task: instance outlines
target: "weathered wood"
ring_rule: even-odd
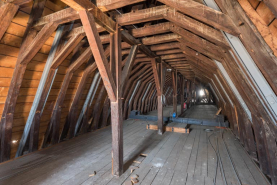
[[[177,75],[177,71],[172,71],[171,74],[172,81],[173,95],[173,113],[176,113],[176,116],[178,116],[177,113],[177,78],[178,80]]]
[[[88,120],[91,120],[88,122],[84,122],[83,124],[88,126],[84,126],[84,128],[92,128],[92,130],[96,130],[98,129],[100,125],[99,122],[101,114],[101,113],[103,106],[103,99],[106,95],[106,91],[104,86],[102,86],[99,92],[99,94],[93,107],[93,111],[91,115],[88,115]],[[87,133],[87,130],[86,131]]]
[[[266,144],[264,141],[265,138],[263,137],[265,133],[264,134],[264,129],[262,129],[263,125],[262,126],[262,121],[256,117],[256,116],[252,114],[253,129],[254,131],[255,140],[257,144],[257,150],[259,162],[260,167],[263,173],[269,175],[269,166],[268,162],[269,158],[267,156],[270,154],[267,154],[268,150],[266,150]]]
[[[151,61],[153,72],[154,77],[157,91],[158,96],[161,96],[162,92],[161,90],[162,88],[161,86],[161,82],[160,78],[161,78],[157,68],[156,60],[153,58]]]
[[[223,47],[224,48],[229,49],[230,47],[229,45],[223,36],[221,32],[208,26],[182,14],[177,12],[176,10],[172,11],[168,11],[168,12],[165,18],[170,21],[181,27],[186,29],[194,33],[215,44]]]
[[[27,146],[28,144],[26,143],[29,135],[29,151],[30,152],[37,151],[38,147],[39,137],[39,125],[35,125],[36,121],[35,120],[36,117],[41,116],[42,112],[37,110],[40,104],[40,100],[42,96],[47,96],[49,91],[45,92],[43,92],[45,85],[47,86],[49,84],[46,84],[48,75],[51,73],[51,67],[52,61],[53,61],[56,54],[56,52],[63,44],[63,42],[61,42],[62,34],[64,31],[64,27],[66,26],[60,26],[57,31],[49,54],[46,63],[44,67],[42,76],[39,83],[38,87],[32,106],[26,123],[24,129],[16,154],[16,157],[21,156],[23,152],[25,146]],[[40,115],[36,116],[36,114]]]
[[[7,160],[10,158],[11,144],[12,132],[13,118],[15,110],[15,106],[16,104],[19,91],[28,62],[33,58],[40,48],[39,46],[33,45],[33,50],[30,50],[30,46],[37,37],[36,31],[32,30],[30,31],[31,27],[38,18],[41,17],[43,11],[42,11],[44,7],[45,1],[35,1],[33,5],[31,13],[27,27],[23,37],[23,41],[18,55],[21,56],[25,53],[25,57],[29,51],[32,57],[28,57],[29,61],[24,61],[24,64],[20,64],[22,63],[21,57],[17,59],[16,65],[14,70],[12,79],[10,85],[8,94],[5,103],[4,109],[2,114],[1,123],[1,130],[0,134],[1,142],[1,152],[0,161],[2,162]],[[48,29],[48,31],[45,36],[40,33],[40,37],[46,40],[41,40],[42,44],[48,39],[46,35],[48,35],[52,30],[52,32],[49,36],[53,33],[55,25],[50,24],[50,26],[46,26],[43,32]],[[26,47],[28,47],[28,52],[26,51]]]
[[[97,1],[97,6],[100,10],[104,12],[107,11],[120,8],[125,6],[141,2],[143,2],[146,0],[112,0],[114,1],[106,0],[97,0],[96,3]]]
[[[277,17],[277,6],[276,2],[275,2],[272,0],[263,0],[264,4],[265,3],[275,16],[276,19]]]
[[[117,18],[117,22],[121,25],[128,25],[155,20],[162,19],[166,19],[174,23],[179,26],[184,28],[208,40],[226,48],[230,48],[228,44],[223,36],[219,31],[212,28],[208,26],[189,17],[177,12],[177,10],[173,8],[171,8],[167,6],[157,6],[157,7],[140,10],[130,13],[119,15]]]
[[[74,72],[84,63],[92,56],[91,48],[87,48],[74,63],[71,64],[68,69],[63,82],[58,96],[56,100],[49,124],[47,130],[49,131],[45,133],[45,135],[43,143],[43,147],[46,147],[49,137],[51,137],[51,144],[55,144],[58,143],[60,134],[59,132],[60,130],[60,118],[62,109],[62,105],[64,101],[67,89],[68,89],[69,84]],[[94,62],[92,71],[96,69],[96,65]]]
[[[145,54],[150,57],[156,57],[156,56],[148,47],[143,44],[138,40],[136,39],[126,31],[124,29],[122,32],[121,30],[122,38],[125,42],[126,42],[131,45],[139,45],[139,50],[140,50]]]
[[[58,24],[62,24],[74,21],[80,19],[78,12],[71,8],[67,8],[63,10],[61,10],[56,12],[45,16],[37,20],[34,26],[33,27],[38,30],[42,28],[44,25],[49,23],[54,22]],[[83,31],[82,27],[78,28],[76,28],[69,32],[68,35],[69,36],[73,34],[75,35],[77,33],[75,33],[76,31],[80,32],[84,32]],[[107,30],[98,24],[96,25],[98,32],[102,32]]]
[[[181,76],[180,81],[180,86],[181,90],[180,94],[181,98],[180,99],[181,109],[180,107],[181,111],[180,109],[180,114],[183,114],[184,110],[184,99],[185,85],[185,81],[183,76]]]
[[[33,40],[28,46],[28,47],[24,49],[24,52],[20,54],[18,59],[19,61],[22,65],[27,64],[28,64],[35,55],[40,49],[45,42],[52,34],[56,29],[58,25],[55,23],[48,23],[50,24],[46,24],[42,29],[36,36]]]
[[[56,69],[68,56],[76,47],[79,43],[79,42],[85,37],[79,34],[78,34],[74,36],[73,36],[68,40],[66,44],[58,53],[55,57],[54,61],[52,63],[51,67],[52,69]]]
[[[165,131],[168,132],[183,133],[190,133],[190,129],[182,128],[184,127],[169,126],[165,126]],[[146,124],[146,129],[153,130],[158,130],[158,125],[154,125],[148,124],[147,126]]]
[[[219,11],[217,11],[211,8],[199,3],[192,0],[183,0],[179,1],[171,0],[158,0],[161,2],[171,7],[175,8],[181,12],[190,16],[194,18],[212,26],[216,28],[227,32],[233,35],[238,36],[239,34],[237,27],[229,16]]]
[[[133,95],[133,97],[138,89],[135,89],[136,84],[137,86],[138,80],[144,81],[142,80],[147,77],[149,74],[149,73],[151,74],[152,69],[148,66],[144,66],[141,70],[137,71],[136,72],[128,81],[126,85],[124,87],[125,91],[124,92],[123,98],[125,98],[124,101],[124,117],[122,118],[127,119],[128,117],[129,109],[130,108],[134,99],[132,99],[130,100],[132,93]],[[131,89],[130,86],[131,84],[132,83]],[[134,69],[133,71],[135,71]],[[140,85],[139,83],[138,85]],[[129,91],[129,87],[130,89]],[[127,107],[129,106],[129,108]],[[136,92],[133,92],[134,91]]]
[[[117,24],[116,28],[115,37],[115,56],[116,80],[115,78],[116,86],[116,100],[111,99],[110,97],[111,103],[111,113],[112,135],[112,174],[116,176],[120,176],[123,172],[123,132],[122,105],[122,88],[121,90],[122,84],[122,65],[121,44],[121,37],[120,28]]]
[[[74,96],[74,98],[71,104],[69,112],[67,117],[66,122],[63,128],[62,134],[61,135],[60,140],[64,139],[66,136],[70,139],[74,137],[74,133],[76,125],[77,119],[78,104],[80,100],[88,78],[91,73],[96,69],[95,65],[91,64],[84,70],[82,77],[80,81],[76,92]],[[68,129],[69,131],[68,135],[67,135]]]
[[[277,55],[277,39],[273,32],[272,34],[271,28],[270,30],[267,23],[265,23],[265,22],[251,5],[249,2],[250,1],[246,1],[238,0],[238,1],[248,16],[257,28],[258,30],[261,34],[265,41],[269,46],[272,50],[276,57]],[[275,5],[276,7],[275,7],[276,9],[277,10],[277,5]]]
[[[184,54],[172,54],[168,55],[165,55],[161,56],[161,59],[164,60],[177,59],[181,59],[179,58],[185,59],[186,57],[186,55]]]
[[[277,82],[272,79],[276,79],[276,72],[274,71],[276,64],[276,57],[270,54],[270,51],[257,29],[249,19],[249,18],[243,10],[237,1],[235,2],[231,2],[224,0],[216,0],[216,2],[222,11],[229,15],[234,22],[238,25],[243,22],[243,26],[240,26],[239,29],[241,34],[240,39],[257,66],[263,74],[266,79],[274,91],[277,94]]]
[[[11,22],[19,7],[19,6],[16,5],[11,3],[7,3],[1,6],[1,3],[0,6],[0,18],[1,16],[0,25],[1,25],[0,30],[0,39],[2,39],[2,38],[5,33],[5,32],[8,28]]]
[[[90,14],[91,18],[92,16],[93,18],[97,24],[104,28],[109,32],[114,32],[116,28],[116,25],[114,21],[109,17],[105,14],[91,2],[87,0],[63,0],[64,3],[68,5],[72,8],[78,12],[79,12],[81,20],[82,20],[82,16],[83,16],[81,12],[84,11]],[[82,24],[85,25],[87,24]]]
[[[180,38],[182,37],[176,34],[172,33],[171,34],[167,34],[155,36],[144,38],[142,39],[142,43],[146,45],[151,45],[164,43],[169,42],[175,41]]]
[[[102,117],[101,128],[105,128],[103,127],[108,126],[108,119],[110,115],[110,101],[107,95],[106,98],[104,102],[102,114]]]
[[[133,103],[132,108],[131,110],[131,106],[130,105],[129,110],[130,112],[133,108],[133,110],[138,110],[139,99],[140,99],[142,95],[143,97],[143,93],[147,87],[147,85],[151,82],[152,78],[151,74],[149,75],[148,75],[141,79],[142,82],[136,94],[135,93],[135,97],[133,101],[132,101]]]
[[[157,92],[158,109],[158,134],[162,134],[164,133],[164,129],[163,114],[163,100],[164,92],[163,88],[164,90],[165,74],[165,69],[163,63],[158,64],[160,65],[160,70],[159,68],[160,75],[159,73],[160,79],[160,89],[158,94]],[[158,88],[157,91],[158,93]],[[156,83],[156,80],[155,81]]]
[[[164,23],[161,23],[153,25],[151,25],[131,30],[131,34],[135,37],[143,37],[151,35],[166,33],[170,32],[173,24],[174,23],[168,22]]]
[[[149,48],[153,51],[162,51],[170,49],[179,48],[180,44],[179,42],[171,42],[173,43],[160,44],[152,46]]]
[[[107,60],[104,54],[103,45],[102,47],[101,41],[99,37],[95,23],[94,18],[89,12],[85,10],[81,10],[79,13],[82,22],[92,51],[94,57],[99,71],[102,78],[108,94],[111,101],[115,101],[116,99],[116,86],[109,69]]]
[[[262,119],[261,119],[263,123],[263,131],[265,140],[265,145],[267,152],[269,163],[269,168],[271,177],[272,185],[276,185],[277,183],[277,164],[276,151],[277,153],[276,139],[273,135],[270,128],[266,122]]]
[[[172,50],[160,51],[156,52],[157,55],[174,54],[178,54],[182,53],[182,50],[180,49],[170,49]]]
[[[137,53],[138,47],[138,45],[134,45],[136,46],[132,46],[126,62],[124,66],[124,68],[122,72],[122,73],[121,88],[120,86],[122,93],[123,91],[123,87],[125,83],[129,78],[129,77],[133,63],[135,59]]]

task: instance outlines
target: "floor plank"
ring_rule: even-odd
[[[189,134],[166,132],[162,135],[158,135],[157,131],[145,129],[147,124],[155,124],[155,122],[135,120],[125,120],[123,125],[124,151],[124,174],[120,177],[114,177],[111,173],[111,128],[109,127],[93,132],[79,136],[73,139],[34,153],[30,154],[6,163],[0,164],[0,184],[16,185],[21,184],[58,185],[62,184],[67,185],[91,184],[104,185],[119,185],[131,180],[132,175],[138,175],[138,184],[145,185],[151,184],[156,185],[204,184],[209,185],[214,184],[215,179],[217,185],[224,184],[224,175],[228,184],[234,185],[239,183],[236,177],[235,169],[239,174],[239,178],[243,184],[259,185],[269,184],[261,172],[229,129],[221,130],[217,128],[197,125],[190,125],[191,131]],[[190,115],[197,115],[193,110],[197,112],[207,109],[200,106],[198,110],[196,106],[190,113]],[[217,164],[218,159],[222,161],[223,174]],[[213,106],[210,111],[205,116],[211,116],[215,110]],[[165,112],[170,113],[172,107],[166,107]],[[229,153],[234,164],[234,169],[229,158]],[[213,129],[211,132],[206,132],[206,128]],[[219,150],[219,159],[216,153],[217,149]],[[223,141],[225,141],[227,146],[227,151]],[[131,173],[131,168],[136,169]]]

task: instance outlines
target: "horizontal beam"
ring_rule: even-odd
[[[128,5],[135,4],[140,2],[144,2],[146,0],[111,0],[113,1],[109,0],[97,0],[96,3],[97,1],[97,6],[101,11],[105,12],[111,10],[120,8]]]
[[[134,12],[123,14],[117,16],[117,22],[121,25],[127,25],[150,21],[154,20],[165,19],[176,24],[177,25],[186,29],[216,44],[226,48],[230,48],[227,42],[223,36],[221,32],[198,21],[178,12],[177,11],[176,9],[166,6],[155,6],[157,7],[145,9]]]

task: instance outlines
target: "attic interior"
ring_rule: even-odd
[[[76,0],[0,0],[0,111],[1,117],[0,128],[0,184],[116,184],[163,184],[167,185],[184,184],[222,184],[277,185],[277,41],[277,5],[276,0]]]

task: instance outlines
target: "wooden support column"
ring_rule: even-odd
[[[153,72],[154,77],[157,91],[158,115],[158,134],[162,135],[164,132],[163,114],[163,105],[162,101],[163,95],[164,75],[163,64],[158,64],[160,65],[160,69],[158,71],[155,58],[154,57],[151,61]]]
[[[176,117],[177,115],[177,71],[172,71],[171,73],[172,77],[172,81],[173,93],[173,113],[176,113]]]
[[[181,76],[180,81],[181,88],[180,86],[181,89],[180,96],[181,96],[180,99],[181,107],[180,112],[181,110],[180,114],[182,114],[184,111],[184,95],[185,81],[183,76]]]
[[[94,18],[88,11],[83,8],[79,12],[80,17],[89,42],[90,46],[98,68],[104,83],[104,85],[111,101],[111,111],[112,133],[112,173],[116,176],[120,176],[123,172],[123,141],[122,118],[122,92],[120,91],[121,81],[122,60],[121,51],[121,35],[119,26],[116,23],[114,47],[115,53],[115,58],[116,59],[111,58],[111,62],[115,60],[116,76],[115,80],[109,69],[107,60],[104,55],[104,51],[101,42],[96,26]]]
[[[191,82],[189,81],[187,81],[187,85],[186,96],[187,99],[186,104],[187,109],[191,108],[190,107],[190,102],[191,98],[190,87]]]
[[[112,136],[112,174],[116,176],[120,176],[123,172],[123,132],[122,105],[122,87],[121,89],[122,83],[122,62],[121,41],[121,33],[120,28],[117,23],[114,38],[114,46],[113,50],[115,51],[115,55],[114,58],[111,58],[111,63],[114,62],[115,64],[116,77],[115,79],[116,89],[115,96],[116,94],[116,98],[115,102],[111,97],[111,114]]]

